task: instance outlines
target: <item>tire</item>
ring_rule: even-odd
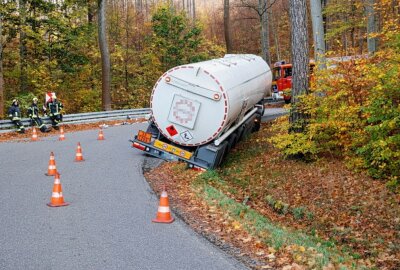
[[[226,147],[222,160],[225,161],[227,156],[232,149],[236,145],[237,141],[237,135],[234,133],[229,136],[228,145]]]
[[[238,137],[236,133],[233,133],[232,135],[231,133],[228,143],[231,147],[231,149],[235,147],[237,143],[239,138]]]
[[[261,116],[259,116],[255,117],[259,120],[256,122],[254,122],[252,130],[252,132],[258,132],[260,130],[261,126]]]

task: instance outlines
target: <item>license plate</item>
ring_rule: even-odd
[[[158,140],[155,140],[154,145],[154,147],[161,149],[168,152],[184,158],[186,159],[190,159],[192,155],[193,154],[189,152],[179,148],[166,143]]]

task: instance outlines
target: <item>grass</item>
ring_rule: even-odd
[[[308,262],[320,269],[332,262],[339,264],[345,262],[350,262],[352,259],[350,255],[339,251],[334,242],[324,240],[312,235],[308,235],[300,231],[292,230],[273,223],[267,218],[258,212],[248,206],[234,200],[230,198],[218,189],[209,184],[212,183],[224,184],[224,180],[220,179],[217,172],[213,171],[209,171],[200,176],[193,182],[192,186],[209,205],[218,207],[226,213],[232,218],[240,223],[247,232],[256,237],[269,246],[279,250],[289,247],[291,253],[296,257],[308,257]],[[297,218],[303,218],[306,212],[305,208],[298,207],[292,210]]]

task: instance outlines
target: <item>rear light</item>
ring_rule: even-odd
[[[206,169],[193,165],[195,166],[191,167],[192,170],[202,172],[206,171]]]
[[[170,77],[166,77],[165,80],[168,84],[171,80],[171,78]]]
[[[146,147],[136,142],[135,141],[132,145],[132,147],[134,147],[140,150],[145,151],[145,149]]]

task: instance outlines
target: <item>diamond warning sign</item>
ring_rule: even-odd
[[[193,137],[191,133],[187,130],[181,133],[180,134],[181,138],[186,142],[187,142],[193,139]]]
[[[174,126],[172,124],[170,127],[169,125],[166,129],[167,131],[170,135],[171,136],[175,136],[177,133],[178,135],[178,133]]]
[[[177,95],[175,95],[172,104],[169,115],[168,120],[179,125],[192,129],[193,129],[199,110],[200,106],[200,102],[196,101]]]

